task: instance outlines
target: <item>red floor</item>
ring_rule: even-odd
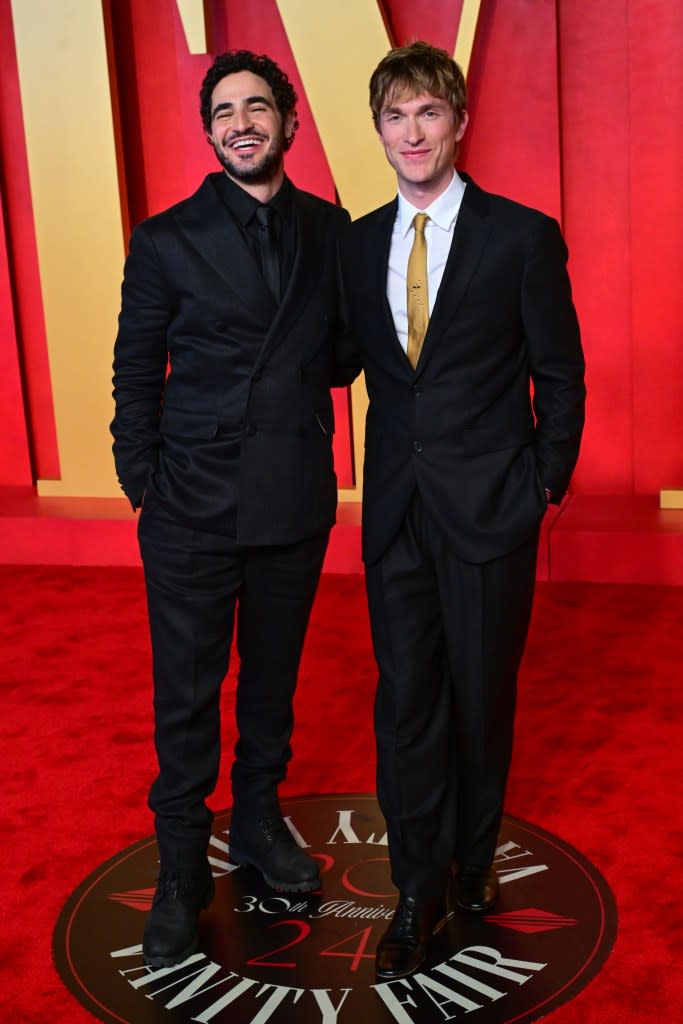
[[[538,825],[577,847],[603,873],[616,895],[620,927],[614,952],[596,979],[572,1001],[547,1017],[555,1024],[666,1024],[683,1019],[683,985],[679,968],[681,932],[676,889],[683,847],[681,750],[683,635],[683,587],[541,582],[521,677],[515,754],[506,812]],[[0,1020],[25,1024],[84,1024],[92,1019],[64,988],[51,963],[51,937],[55,921],[70,892],[100,863],[153,830],[144,797],[153,774],[148,651],[142,579],[138,568],[0,567],[0,624],[3,640],[3,709],[0,730],[5,776],[1,814],[5,856],[0,877]],[[361,577],[329,574],[323,578],[307,643],[298,695],[295,752],[286,793],[372,792],[374,768],[371,711],[375,678]],[[227,762],[234,740],[231,681],[225,691],[224,737]],[[216,809],[228,804],[227,769],[215,798]]]

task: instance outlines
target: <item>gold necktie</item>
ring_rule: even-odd
[[[416,367],[421,351],[429,320],[428,282],[427,269],[427,250],[425,234],[425,225],[429,218],[426,213],[417,213],[413,218],[414,237],[407,268],[407,310],[408,328],[407,355],[412,367]]]

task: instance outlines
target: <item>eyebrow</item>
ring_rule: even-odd
[[[435,98],[428,103],[423,104],[417,109],[416,113],[419,114],[431,109],[440,104],[445,104],[448,102],[439,98]],[[405,112],[400,106],[392,105],[382,109],[381,116],[393,113],[403,114]]]
[[[268,107],[273,108],[273,104],[266,96],[254,95],[246,98],[243,102],[247,104],[262,103],[266,104]],[[218,113],[224,110],[232,110],[235,105],[233,102],[227,101],[219,104],[212,110],[211,116],[214,117]]]

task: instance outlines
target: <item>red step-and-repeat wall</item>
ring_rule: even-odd
[[[570,250],[570,268],[587,354],[589,399],[585,442],[572,488],[577,494],[638,495],[683,485],[683,66],[683,5],[646,0],[501,0],[360,0],[338,5],[270,0],[103,0],[0,0],[0,486],[38,486],[39,494],[115,495],[107,429],[111,411],[109,372],[122,263],[130,225],[191,193],[216,164],[200,127],[197,91],[214,54],[239,47],[269,53],[288,71],[300,96],[300,130],[288,160],[288,172],[297,185],[343,203],[349,175],[362,179],[375,142],[368,135],[369,112],[354,99],[359,81],[364,90],[374,63],[367,61],[363,24],[376,36],[379,15],[387,47],[420,37],[455,52],[461,18],[476,8],[476,29],[469,59],[470,123],[458,163],[483,186],[540,208],[560,219]],[[359,423],[351,411],[361,394],[336,395],[339,430],[334,449],[343,497],[357,496]],[[319,112],[320,77],[310,71],[316,58],[328,65],[326,89],[338,100],[337,120]],[[330,45],[329,11],[344,8],[354,34]],[[206,45],[193,46],[188,27],[202,21]],[[336,129],[345,167],[328,142]]]

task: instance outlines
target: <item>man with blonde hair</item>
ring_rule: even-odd
[[[493,865],[512,748],[516,679],[531,615],[539,529],[548,502],[562,501],[578,456],[584,416],[583,355],[566,267],[567,251],[556,220],[482,189],[453,165],[468,122],[466,85],[461,70],[446,52],[420,42],[390,51],[371,76],[370,101],[375,127],[398,182],[398,198],[354,223],[346,273],[369,397],[364,478],[363,549],[373,640],[379,671],[375,710],[378,798],[387,822],[392,878],[400,894],[396,913],[377,950],[377,974],[387,980],[410,974],[424,961],[430,939],[444,921],[446,893],[462,911],[487,912],[496,900],[498,883]]]

